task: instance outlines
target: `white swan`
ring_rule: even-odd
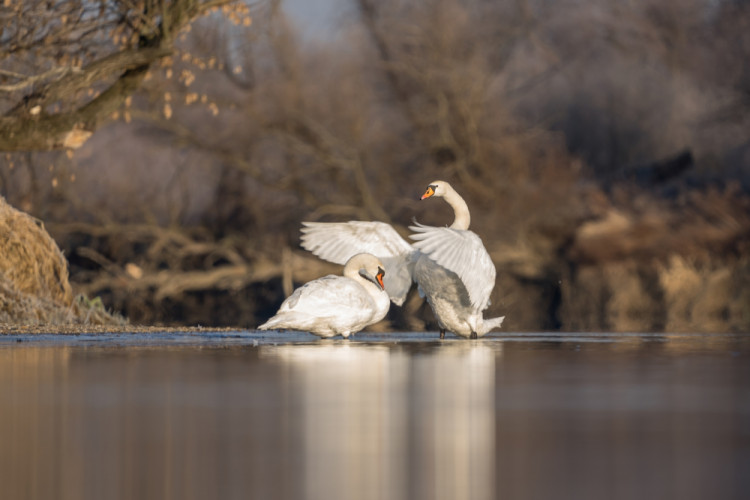
[[[495,283],[496,269],[479,236],[469,230],[470,214],[466,203],[448,182],[438,180],[429,184],[421,200],[435,196],[443,198],[454,210],[455,219],[450,227],[434,227],[417,224],[409,228],[416,233],[409,236],[416,242],[412,245],[419,251],[414,268],[413,275],[421,294],[425,296],[439,322],[441,339],[447,330],[464,337],[475,338],[480,337],[502,324],[504,317],[484,319],[482,312],[490,305],[490,296]]]
[[[276,314],[265,323],[259,326],[259,330],[278,329],[288,329],[306,331],[325,338],[341,335],[346,338],[362,329],[383,319],[388,311],[391,302],[384,290],[383,277],[385,273],[384,266],[379,259],[372,255],[363,252],[348,258],[342,276],[329,275],[309,282],[294,291],[282,304]]]
[[[399,306],[403,303],[413,280],[418,283],[420,294],[427,299],[440,325],[440,339],[444,338],[446,329],[464,337],[472,337],[472,331],[481,336],[501,325],[504,317],[484,320],[481,313],[489,305],[489,296],[494,286],[495,269],[478,236],[469,230],[470,215],[465,202],[446,181],[431,183],[422,199],[432,196],[442,196],[454,209],[456,219],[450,228],[434,228],[418,225],[412,229],[418,233],[411,237],[420,240],[412,246],[402,238],[390,225],[380,222],[352,221],[341,223],[323,223],[303,222],[301,246],[324,260],[343,264],[353,253],[366,252],[378,256],[386,265],[385,287],[392,301]]]

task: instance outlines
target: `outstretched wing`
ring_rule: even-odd
[[[343,265],[354,255],[358,253],[369,253],[380,258],[401,256],[412,253],[413,249],[389,224],[373,221],[351,221],[341,223],[303,222],[302,235],[301,239],[303,247],[324,260]]]
[[[385,266],[385,286],[391,300],[399,306],[403,303],[412,283],[412,257],[414,250],[411,245],[398,234],[393,227],[385,223],[372,221],[350,221],[341,223],[303,222],[301,241],[302,247],[324,260],[343,265],[353,256],[359,253],[369,253],[379,258]]]
[[[413,246],[441,266],[457,274],[464,284],[469,295],[473,307],[484,310],[489,304],[489,298],[495,283],[496,271],[493,263],[479,236],[471,231],[442,227],[425,226],[415,222],[416,226],[409,226],[414,233],[409,236],[415,241]]]

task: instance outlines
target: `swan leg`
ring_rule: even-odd
[[[474,331],[472,331],[469,338],[472,339],[477,339],[478,337],[477,333]]]
[[[442,328],[440,330],[440,335],[439,337],[441,340],[445,338],[445,334],[446,330]]]

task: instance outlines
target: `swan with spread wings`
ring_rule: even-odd
[[[477,338],[502,325],[504,317],[485,319],[482,313],[488,306],[496,275],[495,268],[479,236],[469,230],[470,216],[467,204],[448,182],[438,180],[430,183],[421,199],[440,196],[454,209],[455,220],[450,227],[432,227],[416,223],[410,229],[415,233],[409,236],[416,241],[412,246],[400,236],[392,226],[382,222],[354,221],[334,223],[303,222],[302,246],[324,260],[340,264],[353,254],[361,252],[371,253],[381,259],[385,267],[385,290],[396,305],[402,305],[413,281],[418,284],[419,292],[428,302],[440,326],[440,338],[444,338],[446,329],[462,337]]]

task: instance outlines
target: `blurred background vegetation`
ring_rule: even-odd
[[[418,202],[427,182],[448,179],[467,200],[472,213],[472,229],[481,236],[499,271],[489,316],[506,315],[505,329],[515,331],[548,329],[618,331],[750,331],[750,2],[737,0],[576,0],[548,1],[426,0],[328,0],[317,2],[96,1],[62,0],[51,12],[39,1],[6,0],[0,10],[0,43],[0,192],[10,204],[40,219],[68,259],[73,291],[97,298],[135,323],[254,327],[271,315],[293,286],[337,269],[299,249],[300,221],[384,220],[406,235],[412,219],[438,226],[452,222],[450,208],[438,201]],[[431,313],[415,292],[402,308],[393,307],[381,329],[435,329]],[[94,5],[108,15],[85,14]]]

